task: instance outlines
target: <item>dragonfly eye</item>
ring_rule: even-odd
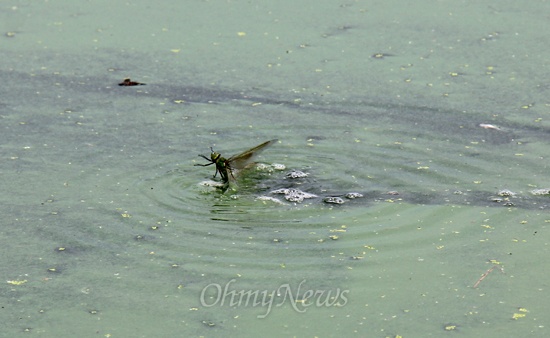
[[[211,156],[212,161],[215,162],[221,155],[222,154],[212,151]]]

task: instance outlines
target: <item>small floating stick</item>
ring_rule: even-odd
[[[122,82],[117,85],[122,86],[130,86],[145,85],[145,83],[135,82],[137,81],[131,81],[131,79],[129,78],[125,78]]]
[[[503,274],[504,272],[503,268],[497,265],[494,265],[484,273],[477,281],[473,286],[473,288],[477,288],[477,287],[481,282],[483,280],[496,268],[500,269],[500,270]]]

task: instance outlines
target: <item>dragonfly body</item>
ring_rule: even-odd
[[[216,152],[211,148],[211,154],[210,159],[204,155],[198,155],[211,162],[205,165],[199,164],[196,165],[203,166],[207,166],[215,164],[216,170],[214,177],[216,177],[219,172],[223,182],[227,182],[229,178],[228,175],[228,168],[231,173],[231,168],[227,159],[221,156],[221,154]]]
[[[235,169],[243,169],[247,167],[255,156],[269,146],[278,141],[277,138],[273,140],[267,141],[259,145],[227,159],[223,157],[220,153],[214,151],[211,146],[211,153],[210,158],[204,155],[198,155],[211,163],[204,164],[194,164],[197,166],[209,166],[215,163],[216,169],[214,177],[220,172],[222,182],[227,183],[229,182],[229,176],[233,177],[232,171]]]

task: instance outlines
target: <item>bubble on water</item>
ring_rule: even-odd
[[[211,180],[206,180],[204,181],[200,181],[198,185],[206,187],[223,187],[225,183]]]
[[[346,194],[345,193],[345,197],[349,199],[352,199],[359,198],[363,197],[363,194],[355,192],[350,192]]]
[[[295,179],[298,178],[303,178],[308,177],[309,174],[298,170],[295,170],[293,169],[284,176],[287,178]]]
[[[297,202],[299,203],[306,199],[319,197],[317,195],[305,192],[298,189],[292,188],[287,189],[283,188],[284,189],[278,189],[270,192],[273,194],[284,194],[285,199],[292,202]]]
[[[260,196],[256,197],[256,200],[270,202],[272,202],[283,205],[285,204],[284,202],[276,198],[268,196]]]
[[[272,166],[271,167],[275,170],[285,170],[286,168],[286,166],[284,164],[274,163],[270,165]]]
[[[260,171],[271,172],[273,170],[272,166],[262,163],[260,163],[256,165],[256,170]]]
[[[342,204],[346,202],[340,197],[336,197],[332,196],[334,197],[326,197],[322,200],[326,203],[337,204]]]
[[[550,188],[547,188],[543,189],[535,189],[531,191],[531,194],[538,196],[543,195],[550,195]]]
[[[517,194],[513,192],[512,191],[507,189],[502,189],[504,190],[500,190],[498,193],[499,196],[514,196]]]

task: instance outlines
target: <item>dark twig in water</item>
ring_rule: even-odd
[[[120,86],[130,86],[145,85],[145,83],[135,82],[137,81],[131,81],[131,79],[129,78],[127,78],[123,80],[124,81],[118,84]]]

